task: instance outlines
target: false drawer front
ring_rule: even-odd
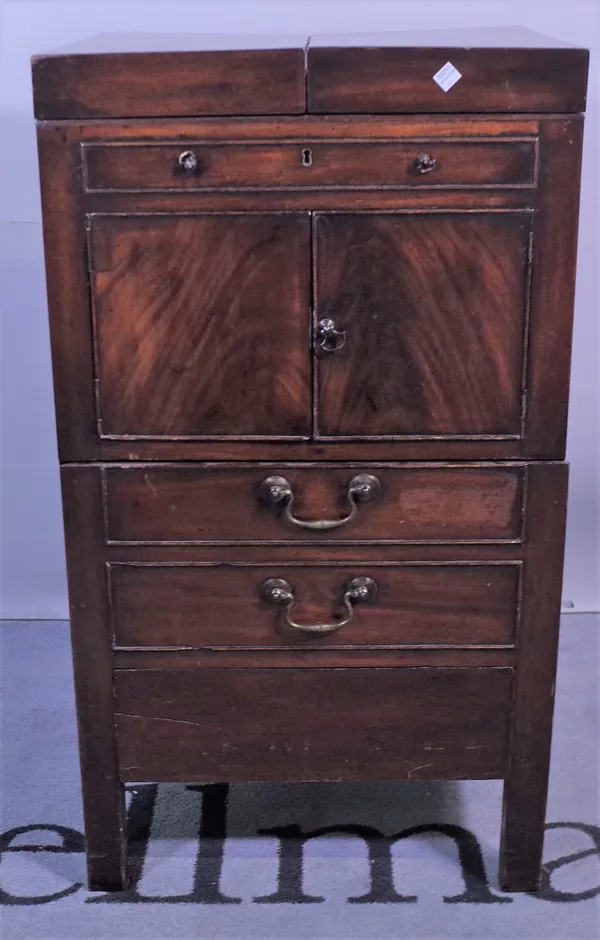
[[[158,190],[272,190],[292,188],[359,188],[466,187],[487,188],[500,186],[531,187],[535,185],[536,165],[536,145],[534,140],[489,141],[379,141],[351,142],[313,141],[309,139],[285,144],[200,142],[153,144],[84,144],[84,179],[87,192],[113,191],[138,192]]]
[[[121,780],[189,781],[362,780],[501,778],[506,770],[513,673],[509,668],[471,669],[266,669],[142,670],[116,670],[115,677],[116,730]]]
[[[421,542],[454,541],[460,542],[521,541],[525,469],[521,466],[486,467],[482,466],[411,467],[406,465],[293,465],[277,464],[202,466],[171,465],[104,468],[104,492],[107,542],[112,543],[200,543],[309,542]]]
[[[373,565],[366,562],[351,565],[205,564],[118,563],[109,566],[110,590],[114,639],[117,648],[162,647],[222,650],[301,648],[357,649],[388,649],[430,646],[514,646],[520,575],[520,563],[394,563]]]

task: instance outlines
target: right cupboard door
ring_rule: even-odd
[[[530,211],[474,211],[451,212],[319,214],[315,216],[315,437],[322,439],[518,439],[522,436],[531,222]]]

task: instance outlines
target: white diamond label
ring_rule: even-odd
[[[462,73],[449,61],[433,75],[433,79],[440,88],[446,93],[462,78]]]

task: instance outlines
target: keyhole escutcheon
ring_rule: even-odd
[[[311,148],[304,148],[302,151],[302,165],[306,167],[312,166],[313,160],[313,156]]]

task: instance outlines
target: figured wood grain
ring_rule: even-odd
[[[309,566],[290,569],[274,565],[237,568],[225,566],[111,565],[110,574],[113,627],[116,646],[176,646],[197,648],[284,647],[395,647],[405,645],[513,645],[519,582],[519,565],[381,566],[371,569],[367,563],[344,567]],[[308,624],[339,619],[344,586],[355,576],[373,577],[378,587],[377,597],[368,604],[355,605],[353,621],[330,636],[304,635],[287,627],[281,607],[269,605],[261,598],[260,587],[267,578],[285,578],[294,591],[294,620]]]
[[[179,117],[188,115],[295,114],[305,112],[304,52],[302,48],[290,49],[259,49],[117,54],[55,55],[35,57],[32,64],[35,117],[39,120],[75,120],[108,117]]]
[[[346,335],[346,344],[335,353],[321,353],[317,359],[317,436],[521,435],[521,393],[527,289],[529,221],[517,214],[464,214],[459,215],[318,215],[315,222],[316,320],[329,316]]]
[[[467,48],[441,47],[392,48],[313,47],[308,49],[308,111],[314,113],[357,113],[448,112],[457,114],[468,112],[577,112],[585,110],[589,53],[584,49],[571,48],[555,49]],[[451,89],[444,91],[432,78],[449,60],[462,76]]]
[[[94,308],[99,417],[102,435],[133,436],[256,436],[301,437],[309,434],[309,363],[307,346],[309,299],[309,224],[307,215],[235,216],[93,218],[89,230],[89,256]]]
[[[121,779],[130,781],[249,780],[411,780],[503,777],[506,767],[508,740],[508,715],[513,669],[357,669],[258,669],[207,669],[197,673],[188,671],[122,670],[115,671],[116,717]]]
[[[320,141],[308,137],[296,143],[263,144],[254,142],[217,144],[204,141],[171,142],[153,146],[137,144],[84,145],[85,184],[87,191],[127,191],[229,189],[263,189],[319,187],[402,187],[415,188],[455,187],[534,186],[536,150],[534,141],[449,142],[434,140],[428,147],[437,164],[431,173],[422,175],[414,170],[415,160],[424,147],[423,141],[383,142],[373,139],[359,143]],[[178,164],[178,156],[189,148],[198,161],[196,170],[185,172]]]
[[[520,540],[523,502],[523,469],[514,467],[430,467],[352,465],[304,466],[278,464],[201,466],[194,465],[148,466],[142,467],[105,467],[106,539],[111,542],[228,542],[275,541],[325,543],[354,543],[358,541],[419,541],[446,540],[465,541]],[[342,519],[349,513],[348,488],[356,473],[374,473],[381,485],[381,496],[372,502],[360,504],[355,519],[341,528],[325,531],[302,529],[287,520],[281,507],[267,505],[260,496],[260,482],[271,476],[285,476],[293,489],[295,515],[304,520]]]

